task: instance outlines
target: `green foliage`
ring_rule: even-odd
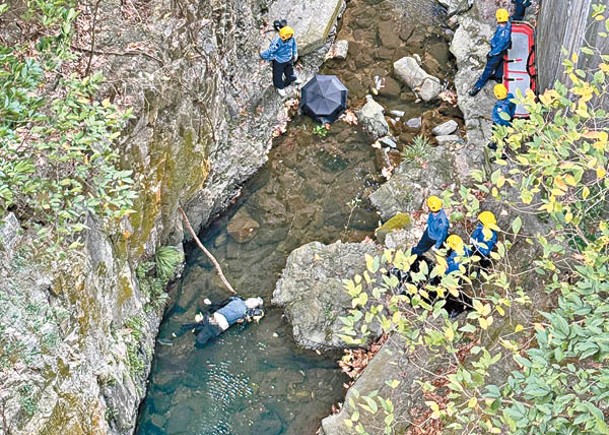
[[[96,101],[96,95],[104,78],[98,73],[83,78],[65,72],[66,62],[74,58],[70,45],[76,11],[63,1],[47,2],[37,0],[30,3],[26,18],[30,20],[28,24],[40,27],[41,36],[33,49],[28,40],[13,46],[0,46],[0,61],[4,67],[0,71],[0,189],[0,208],[15,210],[24,222],[28,220],[39,228],[39,236],[51,242],[39,245],[55,247],[53,257],[62,256],[62,247],[78,247],[78,234],[86,228],[85,221],[91,214],[110,226],[130,213],[135,194],[130,171],[120,169],[120,157],[115,142],[131,114],[130,110],[123,112],[108,100]]]
[[[127,351],[127,359],[129,366],[131,375],[135,377],[142,377],[145,375],[147,366],[145,356],[140,350],[142,345],[141,341],[143,337],[143,331],[145,326],[145,322],[143,318],[139,316],[134,316],[125,321],[124,326],[130,334],[126,337]]]
[[[428,138],[422,135],[417,135],[413,140],[413,142],[404,148],[402,152],[402,156],[405,161],[416,161],[424,158],[428,155],[431,145]]]
[[[168,281],[174,276],[176,269],[184,260],[184,254],[174,246],[163,246],[158,248],[155,255],[157,276],[163,280]]]
[[[386,251],[382,257],[366,257],[367,271],[344,282],[355,308],[343,321],[345,338],[356,344],[364,332],[357,321],[378,321],[385,332],[401,334],[407,341],[407,351],[414,352],[424,349],[431,377],[419,379],[428,410],[429,421],[440,421],[448,433],[505,433],[608,434],[606,416],[609,391],[609,218],[608,197],[609,133],[606,110],[599,104],[606,96],[609,56],[601,55],[601,63],[587,70],[581,69],[578,54],[563,62],[571,85],[559,84],[536,99],[532,95],[518,96],[531,112],[530,120],[516,120],[512,127],[497,128],[498,157],[509,147],[508,159],[498,159],[493,171],[473,171],[475,185],[442,194],[445,204],[472,221],[480,209],[480,198],[493,199],[512,212],[492,258],[495,266],[489,271],[476,269],[476,256],[469,260],[470,273],[459,281],[451,274],[435,287],[427,284],[423,273],[412,274],[413,282],[404,285],[405,294],[396,297],[397,280],[386,276],[384,266],[389,263],[406,271],[415,259],[402,251]],[[441,296],[466,291],[472,298],[472,311],[458,321],[448,318],[441,301],[429,304],[432,291]],[[532,306],[528,294],[534,284],[547,293]],[[608,23],[604,5],[595,6],[594,19]],[[444,260],[440,252],[432,275],[442,275]],[[369,402],[362,398],[350,408],[352,427],[357,408]],[[516,258],[527,245],[532,247],[532,258]],[[581,49],[584,57],[596,53],[592,48]],[[527,318],[520,314],[524,305],[531,313]],[[496,375],[509,366],[509,374]],[[362,424],[357,433],[369,430]],[[430,370],[441,361],[436,372]]]
[[[327,137],[328,133],[328,128],[324,125],[315,125],[313,128],[313,134],[321,138],[323,138]]]

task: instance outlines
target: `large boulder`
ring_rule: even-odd
[[[294,28],[300,55],[311,53],[324,45],[343,5],[343,0],[309,0],[305,2],[297,2],[275,1],[269,8],[268,16],[274,19],[286,19],[289,25]]]
[[[404,82],[407,85],[422,99],[427,102],[435,99],[442,91],[443,87],[439,79],[429,74],[421,68],[417,61],[412,57],[404,57],[394,63],[394,72],[397,78]]]
[[[315,241],[296,249],[291,253],[273,294],[272,304],[282,306],[286,315],[293,325],[293,334],[297,343],[305,348],[324,350],[334,348],[346,348],[350,346],[340,338],[342,323],[338,317],[348,315],[349,310],[352,309],[351,298],[343,287],[343,279],[351,277],[365,269],[365,254],[375,255],[380,252],[376,244],[366,243],[356,244],[352,243],[344,244],[339,241],[331,245],[325,245]],[[378,327],[374,327],[370,339],[378,337],[380,332]]]
[[[372,137],[375,140],[389,133],[389,127],[384,115],[384,108],[373,99],[371,95],[366,95],[367,103],[357,112],[357,116],[360,123],[364,128]]]
[[[404,161],[394,173],[391,179],[369,196],[373,205],[380,211],[382,219],[387,219],[399,212],[410,213],[420,209],[427,196],[440,193],[458,178],[454,168],[454,154],[452,150],[442,147],[436,147],[430,149],[425,158],[426,162],[414,161]]]

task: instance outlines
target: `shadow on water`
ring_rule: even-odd
[[[244,187],[242,197],[200,236],[222,265],[226,275],[242,297],[262,296],[266,303],[267,316],[258,324],[234,326],[212,343],[201,349],[193,347],[195,337],[189,334],[174,340],[171,346],[157,345],[146,398],[142,406],[137,434],[233,434],[238,435],[313,434],[319,426],[319,422],[344,395],[343,383],[347,381],[336,365],[339,354],[318,354],[298,348],[294,342],[291,330],[280,309],[269,306],[273,289],[290,251],[309,242],[359,241],[372,234],[379,218],[368,204],[366,197],[378,187],[379,172],[369,140],[360,129],[341,122],[335,123],[326,138],[315,137],[311,121],[297,117],[286,135],[277,140],[267,163]],[[189,245],[186,269],[161,326],[159,337],[167,339],[182,323],[191,322],[206,297],[216,302],[228,296],[205,256]],[[379,67],[388,69],[393,59],[377,60],[358,68],[354,63],[328,63],[323,70],[360,84],[352,90],[352,104],[364,95],[362,89]],[[362,27],[365,23],[399,19],[390,6],[372,6],[373,1],[352,0],[343,20],[344,37],[350,39],[358,17],[364,17]],[[382,49],[374,25],[357,37],[364,37],[363,50],[368,53]],[[417,113],[422,107],[409,107],[399,88],[396,96],[386,95],[384,104]],[[418,0],[408,4],[420,4],[432,15],[433,0]],[[253,219],[260,227],[251,233],[239,231],[250,227]]]

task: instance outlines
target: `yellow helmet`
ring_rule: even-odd
[[[506,9],[502,8],[498,8],[496,12],[496,18],[498,23],[503,23],[508,21],[509,19],[509,13]]]
[[[493,230],[499,231],[499,228],[497,225],[496,218],[494,214],[490,211],[484,211],[479,214],[478,219],[483,225],[483,226]]]
[[[496,84],[493,89],[495,97],[499,100],[503,100],[503,99],[507,98],[508,92],[507,87],[503,84]]]
[[[279,35],[282,40],[285,41],[289,39],[294,36],[294,31],[292,27],[288,26],[283,26],[279,31]]]
[[[464,249],[464,242],[460,236],[454,234],[449,236],[446,240],[446,244],[447,246],[455,251],[463,253]]]
[[[431,196],[426,200],[427,205],[431,212],[435,212],[439,211],[442,207],[443,205],[442,201],[439,197],[435,196]]]

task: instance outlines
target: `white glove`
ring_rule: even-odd
[[[435,247],[437,246],[433,246],[432,249],[432,251],[437,252],[438,250],[439,249]]]
[[[296,63],[298,59],[298,54],[295,54],[293,57],[293,63]]]

